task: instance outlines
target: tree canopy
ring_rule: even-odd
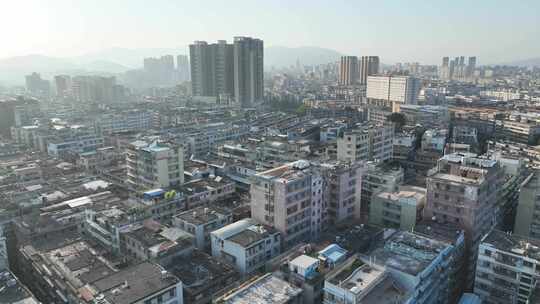
[[[396,112],[393,113],[387,116],[387,120],[394,123],[396,132],[400,132],[405,124],[406,124],[406,117],[404,114]]]

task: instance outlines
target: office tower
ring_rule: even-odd
[[[379,69],[379,57],[377,56],[362,56],[360,62],[360,84],[365,85],[367,84],[367,80],[368,76],[376,75],[378,73]]]
[[[342,56],[340,64],[340,72],[339,85],[352,85],[357,83],[359,79],[358,72],[359,72],[358,65],[358,57],[354,56]]]
[[[215,90],[216,90],[215,95],[218,96],[224,94],[230,96],[234,96],[234,49],[233,45],[229,44],[224,40],[219,40],[217,43],[212,45],[212,56],[214,60]]]
[[[474,293],[482,299],[482,303],[501,303],[516,304],[539,303],[532,298],[537,286],[539,279],[538,273],[540,269],[540,242],[536,239],[527,238],[514,234],[510,234],[497,230],[492,230],[487,235],[482,238],[479,248],[478,259],[476,270]]]
[[[145,71],[159,73],[166,71],[170,71],[174,70],[174,57],[171,55],[164,55],[159,58],[155,58],[151,57],[147,58],[144,58],[143,63],[143,67]]]
[[[296,63],[296,67],[295,65],[296,72],[301,73],[299,74],[303,73],[303,68],[302,66],[299,58],[297,58]]]
[[[443,57],[442,60],[442,66],[444,67],[448,67],[449,65],[449,57]]]
[[[0,135],[10,139],[11,135],[11,127],[21,127],[31,125],[33,124],[33,118],[40,114],[40,103],[35,99],[26,99],[20,96],[16,99],[4,100],[0,100]]]
[[[158,58],[154,58],[150,57],[143,60],[143,69],[149,81],[148,83],[150,86],[169,85],[174,84],[175,74],[174,57],[171,55],[165,55]]]
[[[449,57],[443,57],[442,62],[442,64],[440,68],[440,73],[439,75],[441,79],[443,79],[448,80],[450,77],[449,71],[450,73],[449,66]]]
[[[91,81],[91,76],[77,76],[72,78],[72,86],[71,90],[75,100],[81,103],[91,102],[95,98],[93,92]]]
[[[188,56],[186,55],[178,55],[177,58],[177,66],[178,78],[179,82],[189,81],[190,77],[190,70]]]
[[[251,196],[251,216],[258,222],[276,228],[282,235],[284,248],[289,248],[301,242],[305,242],[317,237],[321,233],[324,210],[324,180],[318,169],[307,161],[301,160],[256,174],[250,190]]]
[[[456,61],[454,60],[450,60],[449,66],[448,79],[449,80],[453,79],[455,74],[456,68]]]
[[[465,57],[463,56],[459,56],[461,57],[456,57],[456,60],[455,65],[456,65],[455,69],[456,69],[455,73],[455,77],[459,79],[463,79],[465,76],[466,69],[465,62]]]
[[[420,71],[420,63],[418,62],[408,63],[408,70],[411,75],[418,75]]]
[[[469,57],[468,60],[467,71],[465,76],[468,77],[472,77],[476,68],[476,57]]]
[[[49,96],[50,90],[50,84],[48,80],[43,80],[41,77],[39,73],[34,72],[30,75],[25,76],[26,88],[31,94],[41,96]]]
[[[165,71],[173,71],[174,69],[174,57],[171,55],[165,55],[160,58],[163,68]]]
[[[264,76],[263,71],[264,55],[263,40],[247,37],[234,37],[234,95],[236,103],[244,107],[252,105],[263,100],[264,90],[263,85],[263,80]]]
[[[116,85],[116,77],[108,77],[96,76],[92,78],[95,92],[96,101],[102,103],[113,103],[114,88]]]
[[[387,106],[391,106],[393,112],[399,112],[399,104],[416,104],[421,85],[420,79],[410,76],[368,76],[367,85],[367,98],[372,100],[375,102],[379,101]]]
[[[71,82],[71,88],[72,94],[76,101],[83,103],[93,102],[98,103],[111,103],[115,101],[115,94],[118,90],[115,77],[89,76],[75,76]]]
[[[460,59],[459,57],[455,57],[453,61],[453,68],[454,66],[452,77],[453,79],[462,77],[460,75]]]
[[[154,142],[150,143],[142,141],[136,141],[129,144],[126,153],[127,181],[128,185],[136,189],[148,190],[152,189],[169,187],[183,184],[184,180],[183,150],[180,146],[169,143],[161,142]]]
[[[190,46],[192,90],[194,96],[218,96],[225,94],[230,96],[234,96],[234,45],[228,44],[223,39],[214,44],[209,44],[203,41],[196,41]]]
[[[192,91],[193,96],[210,96],[215,95],[213,80],[212,61],[210,49],[206,41],[196,41],[189,46],[190,51]]]
[[[159,63],[158,59],[151,57],[147,58],[144,58],[143,61],[143,69],[148,72],[154,70],[156,70],[159,64]]]
[[[496,208],[498,193],[502,186],[504,172],[497,161],[485,158],[476,157],[471,154],[461,154],[455,153],[446,155],[439,160],[436,167],[428,172],[426,183],[427,187],[427,198],[424,216],[438,222],[443,223],[449,222],[458,224],[465,233],[466,248],[468,257],[466,274],[467,278],[466,286],[470,289],[473,284],[476,259],[480,240],[494,225],[496,221]]]
[[[15,126],[14,113],[15,104],[13,100],[0,100],[0,136],[7,138],[11,138],[11,127]]]
[[[71,77],[68,75],[57,75],[55,77],[56,95],[59,97],[63,97],[69,94],[69,93],[71,89]]]
[[[112,88],[112,101],[114,102],[118,102],[125,101],[127,96],[127,94],[129,91],[127,88],[122,85],[115,84]]]

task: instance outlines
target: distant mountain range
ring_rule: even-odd
[[[170,48],[146,48],[138,49],[116,48],[105,49],[80,56],[69,58],[72,61],[82,63],[101,61],[116,63],[116,64],[121,65],[130,69],[135,69],[142,68],[143,64],[143,59],[149,57],[159,57],[165,55],[171,55],[175,56],[180,54],[184,55],[188,53],[188,47]]]
[[[78,74],[82,75],[93,74],[99,74],[108,75],[122,73],[130,69],[117,63],[104,60],[86,61],[77,61],[67,58],[59,58],[40,55],[28,55],[8,58],[0,61],[0,84],[13,85],[20,85],[24,84],[24,76],[36,72],[40,73],[42,78],[52,80],[54,75],[63,74]]]
[[[147,57],[157,57],[168,54],[176,55],[179,54],[186,54],[187,49],[167,49],[163,48],[157,49],[136,49],[113,48],[74,57],[64,57],[60,58],[35,54],[35,55],[20,56],[0,59],[0,84],[11,85],[20,85],[24,84],[24,76],[36,72],[40,73],[42,78],[52,80],[54,76],[59,74],[102,75],[110,75],[122,73],[137,68],[142,68],[143,64],[143,59]]]
[[[81,56],[60,58],[41,55],[29,55],[0,59],[0,84],[13,85],[24,85],[24,76],[34,72],[40,73],[44,79],[53,79],[54,75],[63,74],[102,74],[107,75],[123,73],[128,70],[142,68],[144,57],[157,57],[168,54],[175,55],[188,54],[188,46],[176,48],[132,49],[120,48],[112,48],[86,54]],[[265,66],[281,67],[295,65],[297,60],[304,65],[322,64],[337,61],[341,55],[338,51],[315,47],[303,47],[293,48],[277,46],[265,47]]]
[[[119,48],[112,48],[86,54],[81,56],[60,58],[41,55],[29,55],[0,59],[0,84],[11,85],[19,85],[24,84],[24,76],[36,71],[46,79],[53,79],[53,75],[64,74],[79,74],[84,75],[88,74],[109,75],[119,74],[132,69],[142,68],[144,57],[157,57],[168,54],[176,55],[189,53],[187,47],[169,48],[135,49]],[[295,48],[278,46],[270,46],[265,48],[264,61],[266,67],[287,67],[296,64],[298,59],[302,65],[312,65],[328,63],[338,61],[342,54],[334,50],[317,47],[299,47]],[[540,66],[540,57],[505,63],[506,65],[527,66]]]
[[[540,57],[536,57],[538,58],[533,58],[522,60],[515,61],[504,64],[506,65],[516,66],[527,67],[540,67]]]
[[[300,47],[294,48],[278,46],[271,46],[266,48],[265,49],[264,57],[265,66],[286,67],[297,64],[296,63],[298,59],[302,65],[312,65],[323,64],[338,61],[342,54],[334,50],[330,49],[315,47]]]

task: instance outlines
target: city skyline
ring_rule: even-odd
[[[160,1],[148,7],[143,1],[119,1],[107,4],[108,14],[102,14],[104,7],[87,1],[81,1],[74,5],[63,0],[52,3],[38,0],[28,0],[6,4],[1,17],[6,23],[17,25],[1,28],[0,33],[5,39],[18,42],[5,45],[0,52],[0,58],[37,54],[57,57],[76,56],[114,47],[129,48],[166,48],[185,47],[195,40],[217,41],[222,37],[243,36],[258,37],[266,42],[266,46],[284,46],[291,47],[314,46],[333,49],[345,55],[361,56],[368,55],[379,55],[383,63],[392,63],[400,61],[417,61],[427,64],[438,64],[441,57],[447,54],[474,54],[483,60],[479,64],[501,63],[536,57],[540,52],[540,42],[534,39],[539,34],[540,22],[537,14],[539,3],[531,1],[513,3],[478,1],[472,4],[461,1],[438,5],[437,9],[430,8],[423,0],[408,4],[408,8],[397,2],[370,3],[370,11],[361,10],[367,2],[355,2],[325,3],[318,1],[309,5],[301,1],[287,4],[287,10],[282,2],[242,2],[233,7],[218,1],[206,1],[202,3],[179,3],[171,1]],[[520,17],[509,23],[508,11],[520,12]],[[397,46],[400,50],[398,55],[395,51]],[[19,22],[24,19],[34,22]]]
[[[363,0],[232,1],[116,0],[7,0],[0,11],[2,46],[0,50],[0,303],[133,304],[345,304],[540,304],[540,40],[540,2],[464,1],[390,0],[370,2]]]

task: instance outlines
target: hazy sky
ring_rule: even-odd
[[[295,47],[300,46],[315,46],[331,48],[349,55],[380,55],[383,62],[416,61],[427,63],[438,63],[441,56],[478,55],[480,63],[494,63],[540,56],[540,0],[398,0],[355,0],[345,1],[293,0],[283,1],[263,0],[259,1],[231,0],[227,1],[185,0],[0,0],[0,57],[36,54],[55,56],[72,56],[112,47],[139,48],[164,48],[184,46],[195,40],[231,39],[235,36],[246,35],[262,38],[266,46],[275,45]]]

